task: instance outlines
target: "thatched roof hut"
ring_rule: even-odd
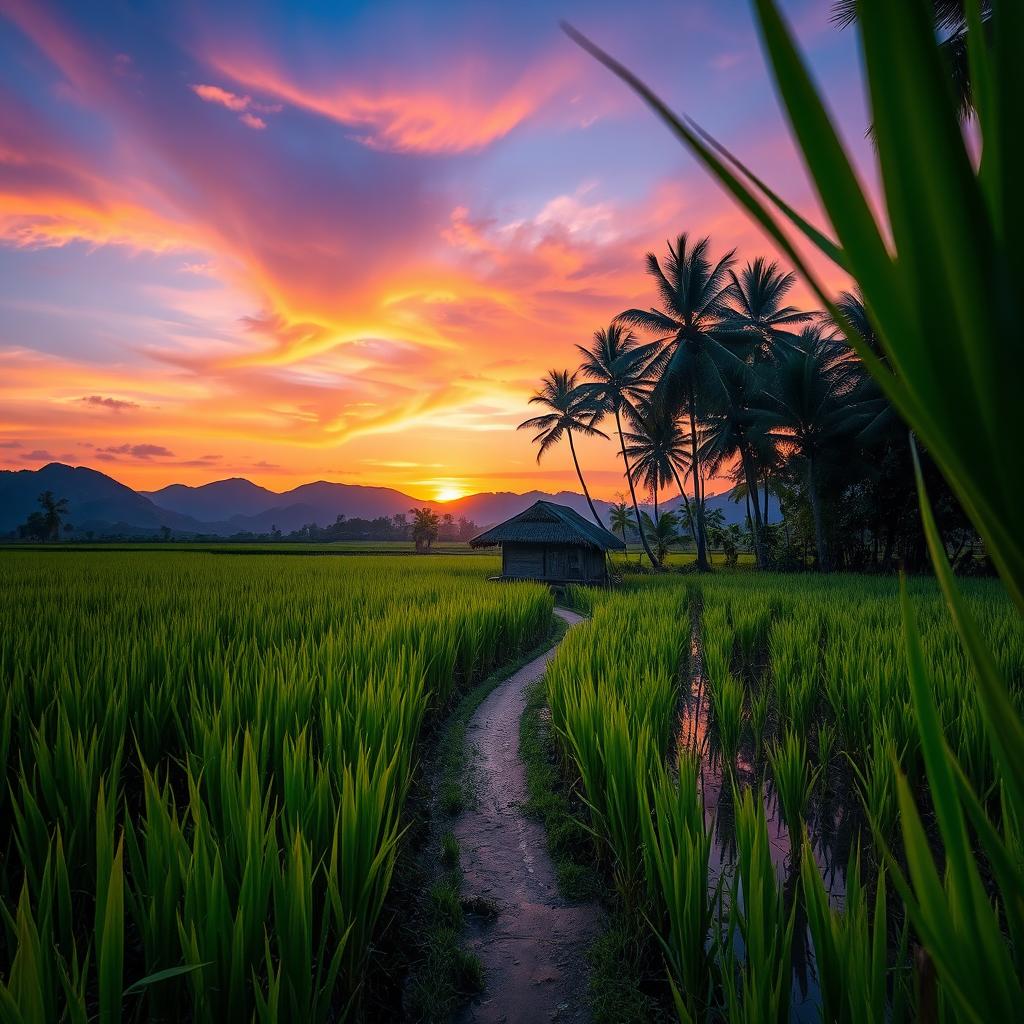
[[[541,500],[510,519],[480,534],[470,542],[472,547],[502,546],[502,579],[531,579],[558,585],[570,583],[607,583],[606,551],[625,549],[624,542],[609,531],[586,519],[567,506]]]

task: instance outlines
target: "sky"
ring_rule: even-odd
[[[739,264],[772,251],[762,236],[633,95],[559,31],[564,17],[643,76],[675,108],[697,119],[804,212],[822,222],[763,62],[748,0],[477,2],[88,3],[0,0],[0,469],[34,469],[54,460],[93,467],[139,489],[243,476],[278,491],[315,478],[393,487],[432,500],[479,491],[576,488],[569,451],[562,445],[537,462],[530,434],[514,428],[536,410],[527,403],[544,372],[578,365],[577,348],[623,309],[657,302],[642,259],[682,232],[709,237],[715,255],[736,247]],[[828,0],[791,0],[782,4],[857,163],[871,174],[856,34],[830,23]],[[612,443],[586,440],[577,447],[592,491],[608,499],[625,488]],[[794,299],[813,307],[805,288]]]

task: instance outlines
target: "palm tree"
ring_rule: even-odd
[[[940,47],[945,57],[952,85],[958,103],[960,118],[965,121],[974,113],[975,107],[970,71],[970,63],[968,51],[968,24],[965,9],[965,0],[932,0],[936,32],[941,39]],[[833,7],[833,21],[843,29],[857,20],[857,0],[835,0]],[[992,0],[980,0],[979,10],[985,37],[991,38]]]
[[[780,353],[757,400],[756,418],[758,426],[773,443],[803,465],[804,479],[813,520],[818,566],[821,571],[829,571],[831,565],[823,518],[822,497],[823,478],[830,464],[841,458],[845,444],[876,412],[877,400],[863,389],[864,370],[844,341],[815,327],[803,330],[795,346]]]
[[[743,377],[748,371],[743,356],[753,347],[750,332],[724,329],[732,285],[729,277],[734,257],[732,250],[714,264],[708,258],[709,239],[704,238],[691,245],[688,235],[681,233],[674,246],[671,242],[663,267],[655,253],[647,253],[647,269],[656,282],[663,308],[625,310],[616,320],[660,335],[666,344],[658,365],[663,369],[659,397],[674,407],[685,406],[690,422],[691,461],[697,537],[697,567],[702,570],[708,569],[697,423],[702,416],[725,404],[725,380],[731,376]]]
[[[46,490],[39,495],[37,500],[42,510],[42,522],[45,533],[45,539],[58,540],[63,520],[69,509],[68,499],[64,498],[57,499],[51,490]]]
[[[593,404],[577,385],[577,375],[567,370],[560,371],[550,370],[543,380],[540,390],[529,399],[530,403],[545,406],[550,412],[524,421],[517,429],[529,429],[539,431],[532,440],[539,445],[537,460],[538,464],[545,452],[560,441],[564,433],[567,439],[578,478],[595,522],[600,526],[604,526],[592,500],[581,470],[573,439],[573,431],[584,436],[594,436],[608,439],[606,435],[593,425],[601,413],[600,407]]]
[[[672,414],[664,403],[644,400],[638,403],[635,430],[625,435],[627,456],[632,459],[634,472],[654,494],[654,519],[658,518],[658,488],[675,482],[686,509],[686,519],[696,544],[696,535],[691,509],[681,478],[690,470],[690,438],[683,428],[678,417]]]
[[[731,308],[726,313],[728,321],[742,329],[747,329],[757,334],[759,343],[753,353],[755,363],[772,354],[778,346],[791,343],[795,336],[785,328],[808,323],[815,315],[782,303],[797,280],[792,272],[783,273],[777,262],[758,257],[744,267],[740,274],[730,273],[732,283],[728,295]]]
[[[620,450],[641,542],[653,566],[658,564],[643,532],[632,472],[626,450],[622,421],[623,413],[633,423],[638,417],[637,403],[649,394],[652,386],[651,369],[660,352],[660,343],[639,344],[633,334],[616,323],[595,332],[592,347],[576,346],[584,358],[580,371],[590,382],[579,385],[579,390],[591,405],[611,413],[614,417],[620,442]]]
[[[625,500],[621,499],[613,504],[610,510],[610,528],[613,533],[618,532],[622,538],[625,545],[626,542],[626,532],[630,525],[628,506]]]
[[[680,524],[678,516],[672,511],[665,512],[655,520],[646,512],[641,512],[643,530],[648,542],[654,549],[657,555],[659,565],[663,563],[669,551],[671,545],[678,544],[681,539],[679,530]]]

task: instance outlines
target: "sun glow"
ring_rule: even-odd
[[[456,500],[464,496],[465,492],[460,488],[452,486],[443,486],[438,488],[435,495],[435,500],[442,502],[447,502]]]

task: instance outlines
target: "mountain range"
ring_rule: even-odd
[[[46,489],[69,502],[68,518],[79,537],[88,531],[96,535],[143,536],[155,534],[165,527],[182,536],[202,535],[229,536],[240,533],[269,533],[274,526],[285,534],[314,522],[322,526],[333,523],[340,513],[349,519],[391,516],[424,505],[476,522],[482,529],[512,516],[538,499],[556,501],[589,516],[585,498],[576,492],[482,492],[444,503],[419,500],[392,488],[316,481],[278,493],[239,477],[196,486],[173,484],[154,491],[136,491],[97,470],[52,462],[38,470],[0,471],[0,535],[13,533],[38,506],[37,497]],[[723,494],[707,498],[708,508],[722,508],[727,522],[741,522],[746,510]],[[610,502],[594,500],[600,516],[607,522]],[[665,510],[679,504],[678,497],[661,505]],[[779,511],[772,497],[771,518],[777,520]]]

